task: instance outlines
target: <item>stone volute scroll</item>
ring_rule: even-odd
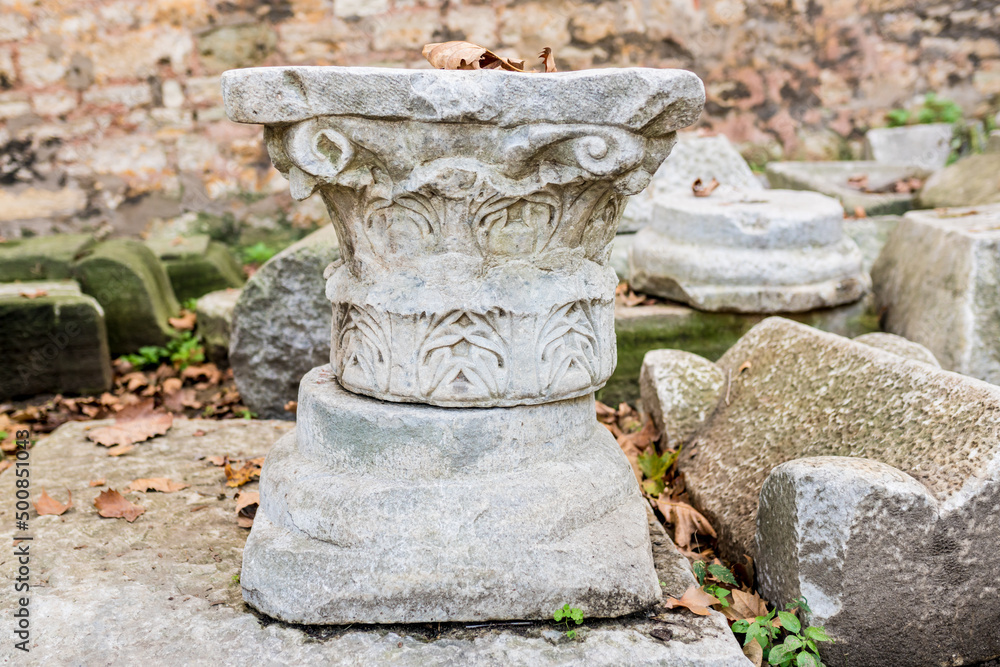
[[[626,459],[593,415],[593,392],[603,386],[616,366],[613,295],[617,279],[608,259],[626,198],[643,190],[674,144],[677,130],[695,122],[704,102],[703,84],[691,72],[634,68],[546,74],[325,67],[235,69],[222,76],[227,113],[236,122],[264,124],[268,152],[296,198],[322,197],[340,241],[341,261],[327,271],[326,293],[333,312],[330,365],[312,371],[301,383],[296,433],[276,444],[261,479],[261,510],[247,545],[242,578],[245,599],[263,611],[286,620],[311,623],[541,618],[572,598],[594,615],[620,615],[645,607],[660,596],[649,552],[642,500]],[[338,586],[306,582],[309,574],[329,573]],[[574,498],[572,488],[601,487],[590,498]],[[274,580],[295,563],[291,584]],[[396,465],[409,479],[383,476]],[[295,482],[307,470],[309,483]]]

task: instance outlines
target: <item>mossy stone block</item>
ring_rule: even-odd
[[[164,238],[152,239],[146,242],[164,264],[176,297],[182,301],[200,297],[211,292],[223,289],[241,287],[245,281],[240,267],[226,244],[211,240],[208,235],[196,235],[189,237]]]
[[[104,309],[110,349],[113,355],[131,353],[146,345],[163,345],[177,333],[168,324],[168,318],[176,316],[180,309],[165,269],[154,253],[143,243],[128,239],[112,239],[97,245],[74,265],[74,273],[84,292],[95,297]]]
[[[218,364],[224,363],[228,365],[228,353],[231,335],[233,313],[241,295],[241,290],[230,288],[212,292],[203,296],[198,299],[196,308],[197,318],[197,333],[203,338],[206,355],[210,360]]]
[[[76,283],[70,281],[9,283],[0,285],[0,357],[5,362],[0,365],[0,400],[43,393],[95,393],[109,390],[112,380],[109,351],[102,308],[94,298],[83,294]]]
[[[0,282],[51,280],[65,280],[72,277],[72,262],[94,244],[94,238],[88,234],[67,234],[26,238],[0,243]]]

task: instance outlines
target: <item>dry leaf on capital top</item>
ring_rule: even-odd
[[[236,509],[237,515],[237,523],[242,528],[251,528],[259,505],[259,492],[255,491],[241,491],[238,497]]]
[[[71,492],[67,489],[68,499],[67,503],[63,504],[57,501],[48,495],[43,486],[42,491],[39,497],[33,503],[37,513],[39,516],[48,515],[61,515],[69,509],[73,505]]]
[[[687,589],[680,599],[667,596],[663,604],[669,608],[684,607],[696,614],[704,616],[711,614],[710,605],[719,604],[719,600],[705,592],[700,586],[694,585]]]
[[[144,508],[129,501],[123,497],[120,493],[113,489],[109,489],[101,492],[94,501],[94,505],[98,510],[100,516],[107,518],[123,518],[130,523],[135,521],[139,516],[145,512]]]
[[[698,533],[705,534],[716,537],[716,532],[709,522],[703,515],[690,505],[684,502],[674,501],[661,497],[656,501],[657,507],[663,515],[667,522],[674,526],[674,541],[679,548],[684,549],[690,546],[692,536]]]
[[[423,46],[422,54],[436,69],[459,70],[502,69],[509,71],[522,72],[524,68],[524,62],[501,57],[484,47],[465,41],[452,41],[441,43],[430,43]]]
[[[116,445],[125,446],[144,441],[152,437],[165,434],[173,424],[173,416],[168,413],[155,411],[153,399],[147,399],[136,404],[125,407],[116,414],[114,424],[93,429],[87,433],[87,437],[98,444],[109,447]]]
[[[175,482],[167,478],[141,478],[133,481],[126,487],[125,492],[142,491],[140,492],[155,491],[165,493],[171,493],[189,487],[189,484]]]

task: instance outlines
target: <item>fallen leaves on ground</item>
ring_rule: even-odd
[[[44,289],[36,289],[31,291],[23,290],[19,292],[19,296],[23,298],[32,299],[43,297],[48,295],[48,292]]]
[[[656,300],[644,294],[638,294],[633,291],[627,282],[622,282],[616,287],[615,298],[616,304],[629,308],[644,305],[651,305],[657,302]]]
[[[68,501],[64,504],[57,501],[47,494],[44,487],[42,487],[41,495],[33,502],[36,511],[39,516],[48,515],[61,515],[67,511],[73,505],[71,492],[67,489]]]
[[[135,521],[139,516],[145,512],[145,508],[131,502],[114,489],[110,489],[101,492],[94,501],[94,505],[98,510],[100,516],[107,518],[123,518],[130,523]]]
[[[237,499],[237,504],[236,508],[238,525],[242,528],[251,528],[253,524],[257,510],[259,506],[259,492],[255,491],[241,491]]]
[[[717,536],[714,529],[706,518],[692,506],[685,502],[678,502],[662,497],[656,500],[657,507],[668,522],[674,526],[674,540],[678,547],[685,548],[690,546],[692,537],[699,533],[709,535],[713,538]]]
[[[171,493],[191,486],[185,483],[175,482],[167,478],[141,478],[133,481],[126,487],[125,492],[139,491],[143,492],[154,491],[165,493]]]
[[[763,660],[763,649],[755,637],[750,642],[743,647],[743,654],[753,663],[754,667],[761,667]]]
[[[103,486],[107,483],[105,478],[102,478],[97,480],[92,480],[89,482],[89,486],[92,487],[96,487]]]
[[[148,399],[139,403],[125,408],[118,412],[112,425],[93,429],[87,433],[87,437],[98,444],[110,447],[115,445],[125,446],[144,441],[156,436],[165,434],[172,427],[173,419],[172,414],[155,410],[153,399]]]
[[[135,449],[135,445],[129,444],[124,445],[119,445],[111,447],[106,451],[107,455],[115,457],[123,455]]]
[[[687,589],[680,599],[667,596],[663,604],[668,608],[685,607],[697,615],[708,616],[711,612],[710,605],[719,604],[719,600],[705,592],[700,586],[694,585]]]
[[[884,194],[888,193],[907,194],[918,192],[922,188],[924,183],[923,179],[915,177],[905,177],[888,183],[879,187],[871,187],[868,174],[855,174],[848,177],[847,181],[847,185],[852,188],[868,194]]]
[[[177,317],[168,318],[168,322],[171,327],[180,331],[189,331],[194,330],[197,318],[195,312],[183,310],[181,315]]]
[[[736,588],[731,591],[732,601],[730,605],[722,609],[722,613],[731,621],[746,620],[752,622],[759,616],[765,616],[767,613],[767,603],[755,593],[749,593]]]
[[[695,197],[709,197],[720,185],[719,181],[713,178],[707,183],[705,183],[699,178],[692,183],[692,191]]]
[[[226,485],[232,488],[236,488],[241,486],[260,477],[261,469],[264,461],[264,457],[259,457],[245,461],[241,468],[235,469],[228,460],[224,464],[224,470],[227,481]]]

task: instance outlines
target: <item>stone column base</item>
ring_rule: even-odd
[[[352,394],[341,388],[326,366],[312,370],[301,382],[297,430],[277,442],[267,457],[260,483],[261,503],[244,554],[241,582],[245,600],[262,612],[288,622],[319,624],[547,619],[564,604],[582,608],[586,617],[622,616],[649,607],[661,598],[646,523],[646,512],[631,468],[611,434],[595,420],[592,395],[543,405],[502,408],[453,408],[391,403]]]

